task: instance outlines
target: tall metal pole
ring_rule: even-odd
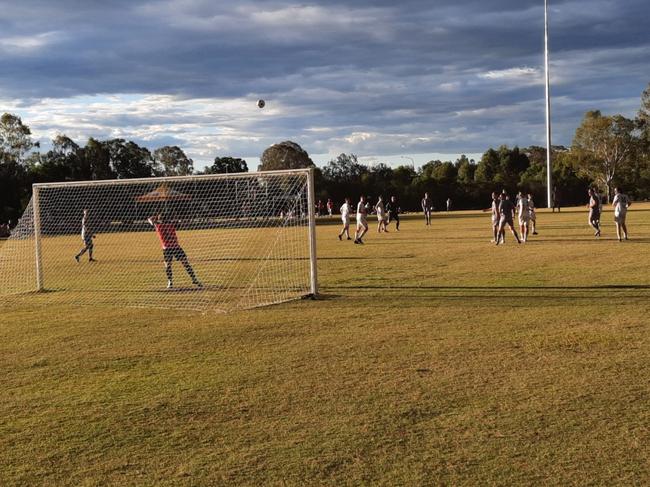
[[[544,0],[544,20],[545,24],[544,33],[545,76],[545,90],[546,112],[546,141],[547,151],[546,155],[547,169],[547,198],[548,208],[552,208],[553,204],[552,197],[553,190],[552,173],[552,164],[551,149],[552,145],[551,136],[551,115],[550,92],[549,56],[548,43],[548,0]]]

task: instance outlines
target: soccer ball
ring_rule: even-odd
[[[261,99],[257,101],[257,106],[260,108],[264,108],[265,105],[265,101]]]

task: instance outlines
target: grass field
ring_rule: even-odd
[[[650,281],[647,262],[650,245],[650,205],[634,204],[628,217],[631,241],[616,242],[611,212],[604,213],[604,238],[593,239],[584,209],[537,213],[540,235],[518,247],[510,235],[504,247],[491,246],[489,215],[477,212],[437,213],[428,229],[418,216],[404,218],[401,232],[382,235],[370,232],[364,247],[337,241],[338,219],[318,226],[319,269],[322,298],[226,314],[117,307],[84,307],[62,302],[55,292],[5,301],[0,326],[0,446],[0,485],[571,485],[646,485],[650,483]]]

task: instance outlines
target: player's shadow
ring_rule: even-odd
[[[496,296],[507,296],[512,299],[518,300],[513,305],[526,307],[537,301],[544,300],[550,302],[573,302],[586,300],[592,303],[594,299],[604,300],[623,296],[627,299],[640,299],[647,300],[650,295],[650,285],[642,284],[629,284],[570,286],[493,286],[448,286],[426,285],[421,286],[409,285],[345,285],[335,287],[338,291],[348,289],[353,290],[360,295],[371,297],[379,293],[385,299],[401,299],[402,304],[406,305],[403,299],[411,303],[431,300],[462,301],[467,300],[493,302]]]
[[[513,290],[511,291],[524,290],[604,290],[611,289],[615,290],[636,289],[645,289],[650,290],[650,284],[615,284],[611,285],[570,286],[496,286],[492,285],[480,286],[453,286],[413,285],[338,285],[337,289],[341,288],[346,289],[357,289],[408,290],[448,290],[452,291],[459,290],[469,290],[502,291]]]

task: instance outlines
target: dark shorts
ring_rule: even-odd
[[[505,215],[501,215],[499,223],[500,227],[505,227],[505,225],[509,225],[510,227],[514,227],[514,222],[512,216]]]
[[[399,214],[394,212],[390,212],[389,210],[388,214],[389,220],[392,221],[399,221]]]
[[[589,213],[589,221],[596,221],[600,220],[600,212],[597,210],[590,210]]]
[[[92,237],[87,237],[83,239],[85,247],[88,249],[92,249],[93,247],[93,241]]]
[[[186,255],[181,247],[176,247],[174,248],[169,248],[163,249],[163,256],[165,262],[172,262],[174,258],[179,261],[186,259]]]

